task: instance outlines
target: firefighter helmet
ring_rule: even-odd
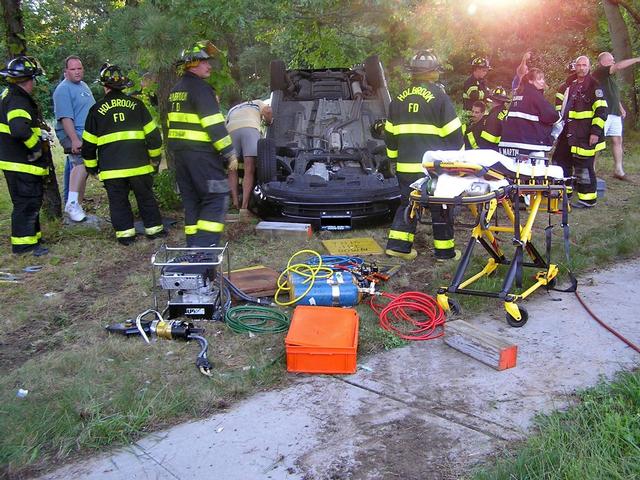
[[[471,65],[472,67],[477,68],[486,68],[490,70],[493,68],[491,67],[488,59],[483,57],[477,57],[472,60]]]
[[[37,60],[35,58],[28,56],[20,55],[8,61],[5,68],[0,71],[0,75],[9,79],[17,80],[33,78],[44,74],[44,71]]]
[[[100,73],[99,82],[103,85],[110,88],[119,90],[130,87],[134,84],[129,78],[124,75],[120,67],[116,65],[111,65],[106,63],[101,66]]]
[[[441,65],[436,55],[430,50],[420,50],[411,58],[409,65],[409,71],[413,73],[423,73],[435,71],[439,72],[443,71]]]
[[[221,51],[211,42],[206,40],[197,42],[192,46],[183,50],[180,57],[180,62],[185,64],[209,59],[218,56]]]
[[[498,86],[492,90],[491,95],[490,93],[490,98],[498,102],[506,102],[510,101],[510,99],[508,93],[504,87]]]

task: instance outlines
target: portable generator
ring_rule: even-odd
[[[163,298],[166,298],[166,305],[162,313],[163,318],[172,319],[183,317],[201,320],[223,320],[226,308],[230,305],[231,295],[225,284],[222,270],[222,266],[226,259],[228,272],[230,269],[230,262],[227,243],[222,247],[169,247],[164,245],[152,255],[153,288],[155,309],[159,310]]]

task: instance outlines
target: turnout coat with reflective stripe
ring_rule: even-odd
[[[41,149],[39,111],[34,99],[23,88],[10,83],[0,96],[0,170],[14,171],[41,176],[48,175],[48,169],[44,160],[41,156],[36,162],[30,162],[26,159]]]
[[[486,102],[491,93],[484,78],[478,79],[472,75],[468,77],[463,86],[463,108],[466,110],[471,110],[474,102],[479,100]]]
[[[392,100],[389,109],[389,117],[385,126],[385,140],[387,147],[387,154],[390,159],[397,159],[396,173],[422,173],[421,163],[424,152],[428,150],[458,150],[463,148],[462,126],[451,101],[440,85],[429,82],[410,86]]]
[[[554,142],[551,136],[553,124],[559,120],[560,116],[551,103],[546,100],[543,93],[526,81],[514,95],[508,113],[503,125],[500,147],[505,147],[536,151],[550,151]]]
[[[581,83],[575,80],[570,84],[565,94],[566,100],[562,116],[566,123],[564,128],[572,154],[587,157],[594,157],[596,152],[605,148],[604,133],[605,122],[608,114],[608,106],[601,87],[591,75],[587,75]],[[598,142],[594,146],[589,145],[589,138],[591,134],[598,135]]]
[[[507,114],[507,110],[504,105],[504,102],[492,108],[485,118],[482,129],[479,135],[476,148],[497,150],[502,134],[504,120]]]
[[[232,141],[226,129],[224,116],[220,112],[214,89],[203,80],[187,71],[180,80],[173,88],[169,96],[168,131],[168,147],[172,150],[185,150],[218,153],[227,158],[233,151]]]
[[[161,136],[157,126],[143,102],[118,90],[111,90],[103,99],[92,106],[87,117],[83,134],[82,156],[86,167],[99,169],[99,180],[106,180],[116,178],[123,178],[152,173],[153,169],[150,160],[159,161],[161,154]]]

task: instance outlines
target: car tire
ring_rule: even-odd
[[[282,90],[286,90],[288,86],[286,75],[286,66],[284,60],[272,60],[270,63],[270,88],[272,92]]]
[[[257,148],[257,154],[256,177],[257,183],[262,184],[270,182],[276,179],[277,173],[277,169],[276,146],[274,140],[267,138],[263,138],[258,141]]]
[[[378,55],[373,55],[366,58],[364,63],[365,67],[365,72],[368,84],[375,90],[376,90],[384,85],[384,76],[381,64]]]

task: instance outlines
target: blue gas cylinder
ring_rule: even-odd
[[[312,287],[296,304],[301,305],[336,306],[353,306],[359,303],[361,299],[361,293],[359,292],[355,277],[349,272],[343,272],[339,271],[334,273],[331,277],[325,278],[318,278],[305,282],[309,277],[293,272],[289,273],[288,281],[290,288],[290,296],[291,300],[301,295],[309,286],[309,281],[313,281]]]

